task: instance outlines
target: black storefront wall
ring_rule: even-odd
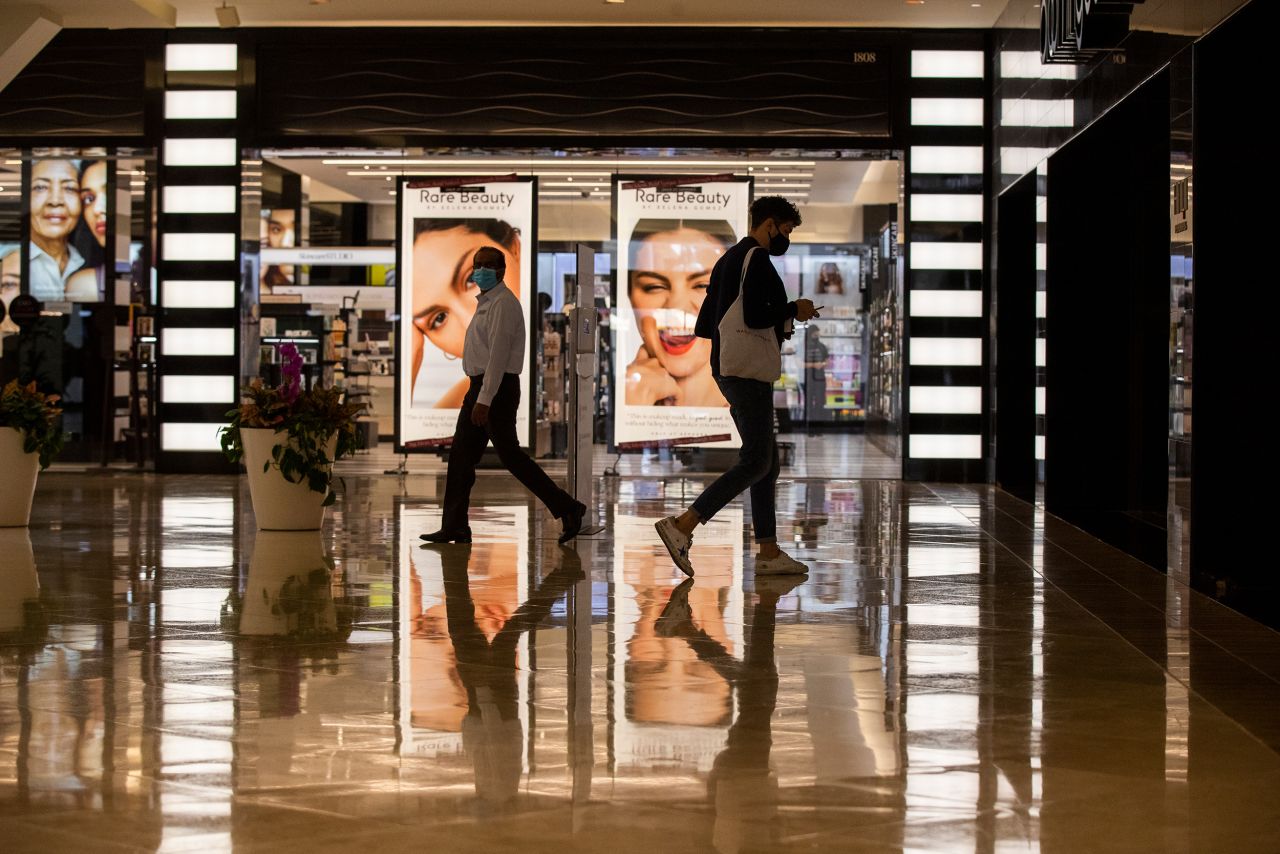
[[[166,41],[238,43],[240,108],[233,132],[243,147],[423,146],[444,149],[523,147],[737,148],[803,152],[845,147],[909,151],[913,146],[983,144],[983,130],[911,126],[911,98],[990,97],[982,80],[912,79],[911,50],[988,50],[989,33],[981,31],[551,28],[529,29],[389,29],[184,31],[175,32],[81,31],[62,33],[49,48],[118,48],[135,60],[99,68],[95,92],[110,92],[112,80],[130,81],[118,106],[132,117],[126,127],[58,126],[52,122],[18,122],[0,110],[0,143],[17,146],[126,144],[159,148],[168,129],[162,114],[165,86],[197,88],[201,80],[165,78],[163,56]],[[984,417],[969,415],[919,415],[914,429],[909,409],[910,384],[977,386],[986,368],[927,369],[914,378],[904,369],[903,435],[986,434]],[[903,471],[911,479],[983,480],[985,468],[981,460],[907,459]],[[986,225],[911,222],[908,210],[905,241],[985,241]],[[909,317],[904,321],[907,348],[915,326],[925,336],[985,335],[982,320]],[[905,286],[908,297],[913,287],[985,289],[985,271],[928,271],[915,278],[908,269]],[[971,193],[988,189],[986,175],[908,177],[908,192]],[[25,97],[47,113],[38,96],[38,81],[25,80]],[[201,469],[190,457],[178,464]]]
[[[1168,448],[1169,224],[1170,80],[1162,71],[1048,159],[1048,308],[1045,509],[1162,570],[1167,563]]]
[[[301,139],[349,140],[361,145],[453,144],[473,138],[492,148],[497,140],[559,140],[564,146],[692,144],[757,143],[776,138],[820,140],[826,148],[864,139],[889,140],[895,127],[894,85],[902,35],[877,31],[839,31],[575,28],[529,30],[462,29],[326,31],[273,30],[256,33],[257,137],[263,145],[297,145]]]
[[[1280,309],[1266,248],[1273,189],[1265,171],[1274,158],[1272,139],[1261,127],[1267,90],[1241,84],[1241,58],[1263,61],[1280,21],[1280,10],[1275,3],[1256,0],[1194,46],[1194,168],[1193,191],[1195,257],[1194,346],[1191,527],[1191,569],[1194,586],[1249,614],[1280,627],[1280,574],[1269,551],[1269,532],[1275,523],[1272,496],[1274,426],[1261,410],[1272,397],[1277,359],[1275,325]]]

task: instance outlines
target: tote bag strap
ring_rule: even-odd
[[[753,254],[761,247],[755,246],[749,250],[744,259],[740,276],[738,300],[743,299],[744,293],[743,289]]]

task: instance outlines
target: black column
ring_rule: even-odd
[[[1169,322],[1169,76],[1165,71],[1146,83],[1050,158],[1048,180],[1046,446],[1045,502],[1047,510],[1162,570],[1167,566],[1166,526],[1168,478]]]
[[[994,331],[995,337],[995,430],[996,482],[1002,489],[1031,503],[1035,500],[1036,476],[1035,446],[1036,424],[1035,398],[1036,388],[1035,344],[1036,340],[1036,175],[1033,171],[1005,190],[998,198]]]

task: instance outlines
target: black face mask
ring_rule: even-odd
[[[778,234],[770,238],[768,251],[771,256],[782,256],[788,251],[790,244],[790,238],[779,229]]]

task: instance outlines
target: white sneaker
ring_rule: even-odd
[[[808,567],[784,553],[770,559],[756,558],[755,569],[756,575],[789,575],[804,574],[808,572]]]
[[[676,525],[675,517],[666,517],[655,524],[655,529],[662,540],[676,566],[691,577],[695,574],[689,558],[689,550],[692,544],[692,536],[682,533]]]

